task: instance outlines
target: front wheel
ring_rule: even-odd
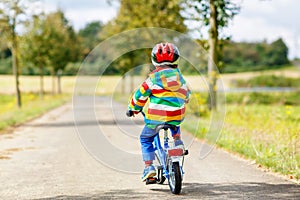
[[[169,177],[168,181],[170,189],[173,194],[179,194],[181,191],[182,183],[182,179],[181,175],[180,166],[178,162],[173,162],[175,163],[170,162],[169,169]]]

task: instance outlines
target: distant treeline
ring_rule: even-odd
[[[249,71],[253,71],[278,68],[289,64],[288,55],[288,48],[282,39],[280,38],[268,44],[266,41],[256,42],[243,42],[221,41],[221,62],[217,64],[222,73],[229,73]],[[99,35],[101,35],[101,31],[105,25],[98,21],[87,24],[83,29],[82,29],[75,33],[78,40],[80,49],[78,59],[68,63],[63,69],[63,75],[76,75],[82,61],[96,45],[100,43]],[[125,73],[123,65],[129,66],[127,65],[137,66],[150,63],[149,55],[151,50],[139,50],[125,54],[111,64],[104,73],[108,75],[116,75]],[[12,74],[12,64],[11,53],[8,48],[0,48],[0,74]],[[40,71],[36,66],[28,64],[21,66],[21,74],[26,75],[39,75]],[[189,65],[188,61],[181,60],[181,68],[184,73],[189,74],[194,74],[198,73],[195,68]],[[99,73],[97,67],[92,66],[89,70],[88,74],[98,75]],[[145,73],[150,70],[151,66],[147,69],[136,68],[134,72],[136,75],[142,71]],[[205,68],[207,63],[204,59],[205,56],[199,58],[202,64],[201,68]],[[51,75],[51,68],[44,67],[44,75]],[[134,57],[131,64],[128,61],[128,57]],[[205,46],[206,41],[201,41],[201,45]]]
[[[225,66],[220,70],[223,72],[233,72],[254,71],[268,69],[277,68],[289,64],[288,55],[288,48],[284,42],[281,38],[280,38],[275,41],[268,43],[266,41],[253,43],[239,42],[240,43],[230,41],[228,42],[224,42],[222,59]]]

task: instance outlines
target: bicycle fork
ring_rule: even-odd
[[[168,179],[169,177],[169,171],[170,169],[167,170],[167,166],[171,167],[173,162],[178,162],[180,167],[181,175],[183,176],[184,173],[183,168],[183,164],[184,160],[183,153],[179,154],[181,155],[173,156],[169,156],[166,151],[165,149],[169,149],[169,144],[168,131],[166,130],[164,130],[164,150],[162,147],[160,141],[159,135],[158,135],[154,138],[155,150],[157,150],[159,158],[161,162],[163,175]],[[170,162],[172,163],[169,163]]]
[[[158,156],[160,160],[162,167],[162,172],[164,176],[168,179],[169,178],[169,174],[167,168],[166,170],[167,164],[167,156],[166,152],[162,147],[160,141],[159,135],[157,135],[154,139],[155,149],[157,150]],[[168,147],[168,138],[165,138],[164,136],[164,146],[165,148]],[[165,132],[165,136],[167,136],[166,131]]]

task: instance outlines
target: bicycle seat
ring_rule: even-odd
[[[157,125],[155,129],[156,133],[157,133],[162,129],[167,130],[168,129],[175,130],[178,128],[174,125],[168,124],[159,124],[161,125]]]

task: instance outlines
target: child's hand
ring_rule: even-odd
[[[136,111],[128,110],[126,113],[126,114],[128,117],[132,117],[133,115],[133,117],[140,112]]]
[[[128,116],[126,117],[130,117],[134,116],[134,114],[132,110],[127,110],[126,115]]]

